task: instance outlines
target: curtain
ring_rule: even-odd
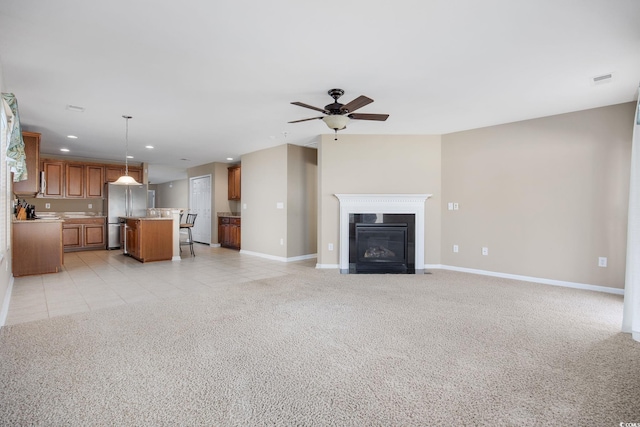
[[[26,163],[26,157],[24,149],[24,145],[18,111],[18,103],[13,93],[2,93],[2,99],[9,105],[14,117],[11,124],[11,134],[6,153],[8,166],[13,173],[13,181],[16,182],[26,180],[28,177]]]
[[[630,187],[628,221],[626,267],[624,301],[623,321],[622,328],[623,332],[631,333],[634,340],[640,341],[640,97],[639,97],[634,120],[631,161]]]

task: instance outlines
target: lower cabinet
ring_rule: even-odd
[[[55,273],[61,271],[63,263],[62,232],[62,224],[60,220],[55,221],[35,220],[33,221],[14,221],[12,229],[12,273],[15,277],[48,273]]]
[[[87,250],[106,249],[106,233],[105,218],[70,218],[64,220],[63,227],[63,242],[64,252],[69,252]]]
[[[241,237],[241,219],[233,217],[219,217],[218,226],[218,239],[221,246],[234,249],[240,249]]]
[[[125,252],[132,257],[142,262],[158,261],[165,260],[171,260],[173,256],[173,219],[161,219],[129,218],[126,220],[125,233]]]

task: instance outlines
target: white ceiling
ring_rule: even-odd
[[[326,0],[315,2],[295,0],[250,1],[186,0],[112,0],[99,2],[82,0],[6,0],[0,2],[0,60],[3,71],[3,91],[16,93],[24,129],[43,133],[41,152],[60,155],[60,147],[70,148],[69,156],[124,161],[125,114],[134,116],[129,125],[129,152],[135,160],[150,163],[150,182],[159,183],[186,177],[185,168],[233,157],[283,143],[310,145],[329,130],[321,120],[292,124],[287,121],[319,116],[317,112],[289,104],[294,100],[320,107],[332,102],[326,91],[335,87],[344,89],[343,104],[363,94],[376,100],[358,112],[391,114],[386,122],[352,121],[343,134],[439,134],[636,100],[640,71],[640,0]],[[594,86],[592,77],[613,72],[612,81]],[[67,104],[86,108],[82,113],[66,110]],[[79,137],[76,141],[65,138],[69,133]]]

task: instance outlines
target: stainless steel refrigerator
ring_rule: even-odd
[[[120,217],[146,217],[147,201],[147,185],[117,185],[109,183],[105,185],[105,204],[104,208],[107,215],[107,223],[108,249],[116,249],[121,247],[120,242]]]

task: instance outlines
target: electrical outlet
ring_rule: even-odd
[[[46,209],[50,209],[50,203],[45,203],[45,207]]]
[[[284,245],[284,240],[282,237],[280,240],[280,245]]]
[[[598,260],[598,266],[601,267],[607,267],[607,257],[599,257]]]
[[[276,204],[276,208],[279,209],[284,209],[284,203],[282,202],[277,202]]]
[[[334,250],[334,246],[333,243],[329,243],[328,245],[328,249],[329,251],[333,251]]]
[[[245,202],[243,205],[243,209],[247,210],[245,209],[247,209],[247,205]]]
[[[458,253],[459,252],[459,248],[458,245],[453,245],[453,251],[454,253]]]
[[[448,210],[453,210],[453,203],[451,202],[449,202],[447,206],[448,206]]]
[[[456,202],[454,202],[453,205],[453,210],[458,210],[459,208],[459,204]]]
[[[487,256],[489,251],[488,252],[488,247],[482,247],[482,255]]]
[[[92,205],[90,202],[88,205],[89,210],[90,209],[92,209]]]

